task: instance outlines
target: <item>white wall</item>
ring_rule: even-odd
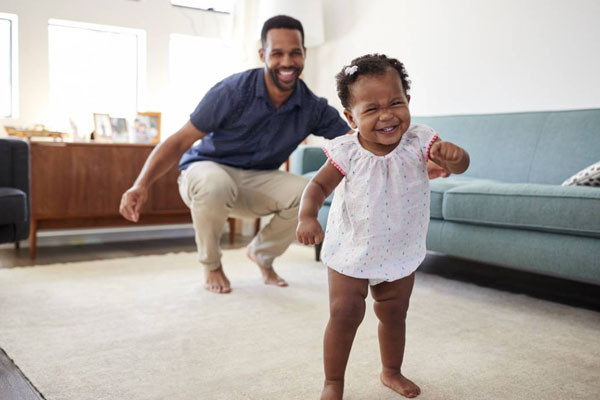
[[[324,0],[325,45],[308,49],[304,78],[315,93],[328,98],[331,104],[342,110],[335,92],[334,75],[354,57],[373,52],[383,52],[404,61],[413,82],[411,108],[414,115],[452,114],[587,108],[600,107],[600,22],[600,0]],[[147,110],[164,110],[168,89],[168,54],[169,34],[176,33],[226,38],[232,37],[233,18],[229,15],[172,7],[168,0],[0,0],[0,11],[19,15],[20,117],[16,120],[0,120],[0,124],[24,125],[47,121],[48,99],[48,19],[53,18],[145,29],[147,33],[147,85],[142,105]],[[163,132],[186,121],[175,121],[170,124],[164,114]],[[245,0],[251,14],[257,0]]]
[[[413,82],[411,108],[413,115],[433,115],[590,108],[600,107],[600,1],[596,0],[324,0],[326,44],[308,51],[306,80],[312,83],[312,89],[341,109],[335,90],[334,75],[354,57],[380,51],[403,61]]]
[[[146,0],[140,1],[118,0],[0,0],[0,12],[17,14],[19,30],[19,104],[20,114],[18,119],[0,119],[0,125],[28,125],[48,121],[48,20],[52,18],[125,27],[144,29],[147,35],[147,79],[145,97],[140,102],[140,109],[160,111],[164,109],[168,91],[168,58],[169,34],[174,33],[212,37],[230,38],[232,34],[232,19],[231,15],[196,10],[171,6],[169,0]],[[165,122],[163,118],[163,129],[169,125],[168,115]],[[0,129],[0,136],[6,136],[4,129]],[[196,104],[192,104],[189,111],[193,111]],[[179,127],[186,121],[178,121]]]

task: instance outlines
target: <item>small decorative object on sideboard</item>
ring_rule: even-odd
[[[26,138],[29,142],[34,137],[52,138],[54,141],[61,140],[69,134],[61,132],[47,130],[43,124],[37,124],[32,127],[28,127],[22,128],[23,127],[4,126],[6,131],[9,136],[21,137]]]
[[[110,120],[112,128],[112,136],[114,142],[127,142],[129,139],[129,133],[127,120],[124,118],[118,118],[110,117]]]
[[[161,112],[138,112],[137,116],[135,119],[133,129],[133,141],[137,143],[158,143],[160,140],[161,116]]]
[[[111,142],[113,135],[113,131],[109,114],[94,113],[94,130],[93,139],[98,141]]]

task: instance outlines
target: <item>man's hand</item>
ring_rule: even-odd
[[[427,168],[428,176],[430,180],[435,179],[441,177],[447,177],[451,175],[451,173],[447,170],[431,161],[427,161]]]
[[[147,200],[148,192],[145,188],[137,186],[133,186],[125,192],[122,196],[119,210],[121,215],[128,220],[134,222],[138,222],[140,214],[140,210]]]
[[[316,218],[307,218],[299,221],[299,223],[296,232],[297,238],[300,243],[307,245],[318,244],[322,242],[324,237],[324,234],[320,224]]]

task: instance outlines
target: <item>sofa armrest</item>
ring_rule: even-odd
[[[292,153],[290,161],[290,172],[299,175],[303,175],[309,172],[315,171],[321,168],[327,158],[321,147],[315,146],[301,145]]]
[[[8,187],[20,189],[29,197],[30,189],[30,152],[28,142],[19,139],[7,138],[0,138],[0,187]]]

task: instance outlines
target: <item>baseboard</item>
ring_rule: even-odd
[[[105,243],[110,242],[115,242],[134,241],[156,239],[163,239],[189,237],[194,237],[194,231],[191,224],[177,224],[175,225],[161,225],[132,227],[83,229],[55,230],[49,230],[39,231],[37,235],[37,246],[44,247],[76,245]],[[28,247],[28,241],[21,241],[21,247]]]

